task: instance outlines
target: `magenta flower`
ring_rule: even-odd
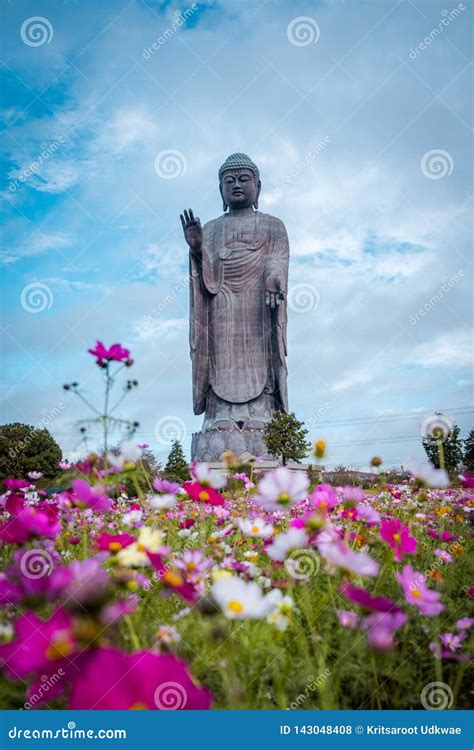
[[[72,632],[72,619],[63,609],[59,608],[44,622],[34,613],[28,610],[15,621],[16,640],[0,646],[0,659],[7,674],[14,679],[19,679],[38,672],[43,672],[54,662],[57,669],[68,657],[76,651],[76,645]]]
[[[376,612],[402,611],[389,599],[382,596],[373,596],[365,589],[352,586],[349,582],[342,582],[339,588],[340,593],[348,600],[360,606],[364,609]]]
[[[11,478],[8,478],[3,481],[8,490],[21,490],[25,489],[30,486],[30,483],[24,480]]]
[[[68,568],[60,565],[54,566],[61,559],[57,553],[51,554],[47,549],[37,548],[35,550],[19,549],[13,554],[13,561],[6,571],[8,581],[14,586],[20,600],[32,597],[49,601],[55,601],[60,596],[71,579],[72,575]]]
[[[394,553],[395,561],[400,562],[404,554],[416,554],[417,542],[415,537],[411,536],[409,528],[402,523],[399,518],[393,518],[389,520],[383,519],[381,524],[380,533],[381,537],[390,545]]]
[[[125,710],[134,709],[157,710],[206,710],[210,708],[211,694],[204,688],[198,687],[188,672],[186,664],[171,654],[156,654],[145,651],[127,654],[115,649],[100,648],[93,652],[80,673],[74,675],[69,708],[73,710]]]
[[[104,532],[102,532],[95,541],[98,549],[115,553],[129,546],[135,542],[135,537],[127,533],[111,534]]]
[[[181,574],[176,571],[171,570],[164,562],[161,554],[146,551],[147,556],[154,568],[160,580],[169,590],[174,592],[180,596],[186,601],[190,603],[194,603],[198,597],[199,593],[195,585],[189,581],[186,581]]]
[[[402,573],[396,573],[396,578],[403,590],[407,601],[417,607],[421,613],[427,616],[434,616],[440,613],[444,609],[444,605],[439,601],[440,597],[439,593],[428,588],[425,582],[426,580],[424,575],[416,571],[409,565],[405,565],[403,569]]]
[[[11,516],[0,525],[0,540],[9,543],[22,543],[34,537],[45,537],[54,538],[61,532],[61,526],[58,516],[58,510],[55,504],[42,501],[34,505],[27,505],[25,499],[13,494],[7,498],[6,509]]]
[[[72,481],[72,493],[71,498],[78,507],[85,508],[90,508],[95,511],[100,512],[109,512],[113,506],[113,502],[104,494],[103,489],[100,485],[93,487],[86,481],[82,479],[76,479]]]
[[[94,349],[90,349],[87,351],[97,358],[96,363],[99,365],[103,365],[104,361],[127,362],[130,358],[130,352],[117,343],[112,345],[107,349],[101,341],[97,341]]]

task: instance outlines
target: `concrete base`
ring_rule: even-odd
[[[282,466],[281,461],[271,460],[259,461],[254,463],[254,471],[262,474]],[[227,466],[224,462],[209,462],[208,464],[210,468],[220,473],[228,473],[229,470]],[[290,461],[285,467],[292,471],[305,471],[309,469],[310,464],[299,464],[296,462]]]
[[[225,429],[213,428],[201,431],[192,435],[191,455],[193,460],[201,462],[220,462],[224,451],[230,451],[243,462],[254,457],[261,457],[266,460],[273,460],[268,453],[263,438],[264,427],[249,427],[241,429]]]

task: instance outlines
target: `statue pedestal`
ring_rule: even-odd
[[[274,457],[269,455],[263,439],[263,427],[248,428],[240,429],[236,426],[234,429],[228,428],[224,429],[214,428],[203,430],[192,435],[191,455],[193,460],[201,462],[214,463],[221,461],[222,455],[225,451],[230,451],[244,462],[253,457],[260,457],[265,460],[274,461]]]

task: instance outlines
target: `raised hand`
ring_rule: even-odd
[[[183,228],[184,235],[187,243],[193,252],[200,252],[203,241],[203,233],[199,217],[194,217],[192,209],[184,210],[183,214],[180,214],[181,223]]]

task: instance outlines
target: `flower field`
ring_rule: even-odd
[[[466,708],[469,704],[469,634],[473,624],[469,578],[469,510],[472,506],[472,478],[464,477],[464,487],[430,487],[447,484],[437,471],[425,466],[408,482],[394,487],[383,482],[373,491],[310,482],[306,472],[280,468],[260,475],[257,462],[244,471],[230,465],[226,475],[211,471],[205,464],[191,465],[189,480],[181,485],[146,475],[139,446],[126,442],[120,453],[105,460],[94,455],[74,466],[62,462],[60,479],[54,491],[43,489],[39,475],[9,479],[2,500],[0,597],[2,608],[0,658],[2,662],[1,708],[146,709],[339,709]]]

